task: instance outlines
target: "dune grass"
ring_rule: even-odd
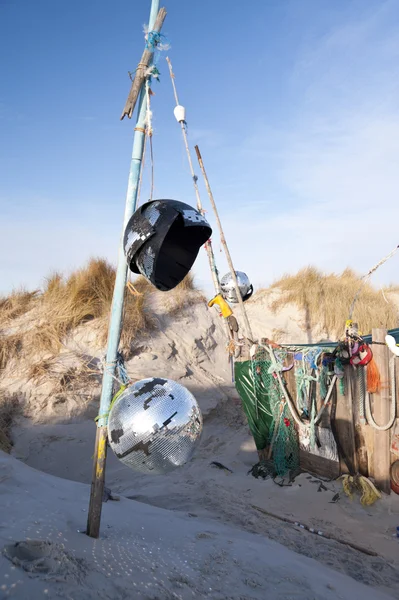
[[[165,310],[170,315],[178,314],[183,309],[201,302],[205,302],[205,298],[198,290],[195,284],[194,278],[192,274],[188,273],[184,280],[170,292],[165,294]],[[198,292],[195,294],[192,292]]]
[[[4,335],[0,334],[0,370],[4,369],[10,358],[17,356],[21,352],[23,345],[23,335],[19,333],[8,335]]]
[[[107,339],[108,325],[115,280],[115,270],[107,261],[100,259],[92,259],[87,266],[73,273],[67,280],[58,274],[53,275],[48,281],[41,299],[41,308],[45,317],[45,321],[38,336],[39,347],[44,350],[56,351],[68,334],[80,325],[97,319],[100,341],[103,345]],[[127,350],[132,340],[139,334],[152,328],[153,320],[150,313],[146,308],[147,295],[151,289],[151,285],[142,277],[138,277],[134,284],[138,294],[132,294],[126,289],[125,296],[123,327],[120,347]]]
[[[0,297],[0,326],[5,326],[8,324],[14,319],[28,312],[34,306],[34,301],[37,297],[38,291],[29,292],[25,290],[18,290],[13,292],[8,296],[4,296]]]
[[[18,357],[23,352],[28,355],[46,353],[56,355],[69,334],[79,326],[90,321],[95,321],[99,344],[106,344],[116,272],[113,266],[103,259],[91,259],[86,266],[65,277],[58,273],[52,274],[46,281],[42,293],[34,292],[15,292],[8,297],[0,299],[0,324],[9,323],[18,316],[35,307],[33,326],[23,332],[0,336],[0,369],[4,368],[11,358]],[[126,288],[120,349],[129,354],[132,342],[138,335],[151,331],[156,326],[156,320],[148,302],[149,294],[155,290],[144,277],[138,276],[133,283],[134,288],[133,293]],[[171,293],[165,294],[166,302],[172,301],[173,311],[178,311],[186,304],[193,303],[189,293],[196,289],[190,273]],[[46,361],[37,363],[35,377],[40,377],[40,368],[46,370],[49,366]]]
[[[356,293],[362,284],[361,278],[348,268],[340,274],[324,274],[315,268],[310,266],[301,270],[295,275],[286,275],[272,285],[270,289],[281,289],[282,295],[272,303],[271,308],[275,312],[288,304],[294,304],[305,313],[306,327],[310,329],[316,326],[320,327],[330,336],[339,336],[343,333],[346,321],[349,317],[350,308]],[[393,301],[374,288],[369,284],[365,284],[355,305],[353,320],[358,323],[360,332],[365,335],[370,333],[372,328],[395,328],[399,325],[398,310]]]
[[[0,450],[10,454],[12,447],[11,434],[11,430],[15,417],[22,411],[17,397],[12,395],[11,397],[0,390]]]

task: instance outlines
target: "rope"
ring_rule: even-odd
[[[329,402],[337,380],[337,375],[334,375],[331,380],[327,393],[320,410],[315,418],[315,422],[314,423],[316,426],[320,421],[322,416]]]
[[[146,127],[146,134],[150,141],[151,168],[151,177],[150,200],[154,199],[153,198],[154,182],[154,162],[153,151],[152,138],[153,134],[152,119],[151,103],[150,96],[151,96],[150,89],[150,83],[148,78],[145,84],[145,90],[147,103],[147,107],[145,119]]]
[[[125,386],[131,383],[131,379],[128,374],[124,363],[123,356],[119,353],[118,352],[116,363],[116,368],[118,373],[121,380]]]
[[[94,419],[97,424],[102,419],[106,419],[106,425],[112,407],[119,396],[132,381],[127,372],[124,362],[123,356],[118,352],[116,360],[108,363],[106,362],[105,358],[100,361],[99,371],[103,372],[106,371],[113,379],[119,383],[120,389],[117,391],[112,400],[108,412],[100,414]],[[117,375],[114,374],[116,369]]]
[[[116,401],[126,388],[127,386],[126,384],[119,389],[113,397],[111,401],[109,409],[106,413],[100,414],[94,419],[97,424],[99,420],[103,418],[107,420],[111,411],[112,408]]]
[[[277,378],[280,385],[281,390],[286,400],[291,413],[294,419],[297,424],[302,426],[303,423],[298,413],[296,408],[291,399],[284,384],[281,374],[277,369],[275,372]],[[278,364],[273,350],[271,346],[262,346],[266,348],[269,353],[272,362],[274,366],[278,369]]]
[[[366,384],[365,372],[364,367],[358,367],[357,370],[358,387],[359,397],[359,418],[361,424],[366,424],[365,409]]]
[[[163,39],[167,39],[165,35],[159,32],[155,31],[149,31],[146,35],[146,48],[149,50],[155,50],[155,48],[160,47],[160,49],[164,49],[166,48],[162,48],[163,44],[161,43]]]
[[[127,288],[133,296],[143,296],[143,293],[139,292],[133,285],[131,281],[128,281],[126,285]]]
[[[388,260],[396,253],[399,248],[398,244],[388,255],[383,258],[373,267],[370,270],[367,274],[362,277],[362,283],[355,295],[350,308],[349,315],[349,320],[352,320],[355,305],[358,298],[364,286],[367,282],[373,273]]]
[[[297,389],[303,401],[305,395],[308,396],[309,390],[309,384],[313,381],[318,382],[318,375],[314,376],[307,374],[303,368],[297,370]]]
[[[107,361],[103,358],[100,362],[99,369],[102,373],[106,372],[117,382],[121,385],[124,385],[122,380],[117,376],[113,372],[116,366],[116,361],[106,362]]]
[[[268,351],[272,361],[272,365],[267,372],[275,373],[291,413],[297,424],[302,426],[306,425],[301,419],[295,406],[289,396],[281,376],[282,366],[277,363],[273,349],[269,346],[264,346]],[[335,373],[330,383],[326,396],[320,409],[316,416],[315,411],[315,403],[312,403],[312,416],[310,425],[314,426],[318,424],[329,402],[338,377]],[[309,381],[317,381],[319,378],[308,375],[303,375],[303,379]]]
[[[370,393],[366,393],[366,398],[365,405],[367,421],[373,428],[379,431],[385,431],[391,428],[395,421],[396,417],[396,366],[395,357],[393,354],[390,361],[391,381],[391,396],[390,419],[386,425],[378,425],[374,419],[372,414],[371,407]]]
[[[136,210],[139,207],[140,203],[141,191],[143,176],[145,164],[146,152],[146,142],[147,138],[146,135],[145,134],[144,142],[143,153],[141,163],[139,178],[138,187],[136,206]],[[144,128],[142,131],[146,134]],[[137,128],[140,129],[141,131],[141,128]]]

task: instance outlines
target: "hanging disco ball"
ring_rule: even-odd
[[[229,271],[221,280],[221,289],[223,297],[230,303],[238,303],[238,300],[234,281],[232,276]],[[250,282],[248,276],[244,272],[236,271],[236,275],[241,296],[244,302],[252,296],[253,292],[253,287]]]
[[[130,219],[125,229],[123,242],[126,259],[130,270],[137,274],[141,273],[145,278],[159,290],[168,291],[176,287],[184,278],[188,274],[196,259],[201,246],[210,238],[212,230],[208,222],[200,212],[187,204],[173,200],[155,200],[146,203],[137,210]]]
[[[202,416],[195,398],[185,387],[169,379],[149,378],[133,383],[117,398],[110,411],[108,422],[108,438],[110,446],[118,459],[127,466],[142,473],[165,474],[190,461],[201,434],[202,428]]]

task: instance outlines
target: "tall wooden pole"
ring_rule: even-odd
[[[117,355],[120,340],[125,292],[128,270],[123,247],[123,233],[127,223],[135,211],[137,202],[137,195],[145,138],[145,122],[147,107],[146,96],[142,85],[138,109],[138,116],[135,128],[131,163],[129,175],[122,236],[120,241],[116,276],[112,303],[107,346],[106,361],[103,376],[99,415],[97,426],[93,471],[87,529],[87,535],[94,538],[99,537],[107,451],[107,423],[109,409],[113,394],[113,386]],[[152,30],[159,11],[159,0],[152,0],[149,24],[149,31]]]
[[[390,415],[389,368],[389,351],[385,343],[385,338],[387,331],[383,329],[372,329],[372,341],[375,342],[372,347],[373,356],[379,370],[381,383],[379,392],[372,394],[374,417],[377,424],[381,424],[388,423]],[[382,431],[374,429],[373,473],[376,484],[379,489],[387,494],[391,492],[390,481],[390,430]]]
[[[251,328],[239,288],[237,277],[229,250],[226,241],[216,205],[213,195],[205,169],[200,151],[198,145],[196,145],[195,149],[200,167],[203,175],[208,194],[216,219],[220,234],[221,242],[224,248],[228,264],[235,286],[238,302],[239,302],[246,330],[247,338],[253,341],[253,338]]]

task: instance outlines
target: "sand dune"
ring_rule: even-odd
[[[303,473],[290,487],[280,488],[271,481],[256,480],[247,472],[258,458],[234,387],[227,358],[224,329],[219,315],[200,301],[176,314],[166,309],[161,295],[153,294],[151,306],[157,319],[156,331],[135,341],[133,355],[126,365],[131,376],[138,379],[155,375],[172,378],[186,386],[195,394],[204,416],[204,431],[199,449],[190,464],[167,476],[146,476],[129,471],[109,452],[106,485],[122,500],[104,504],[101,540],[94,542],[81,533],[86,524],[100,378],[99,368],[103,350],[97,345],[92,322],[80,327],[68,340],[47,376],[38,381],[27,378],[27,366],[44,357],[31,356],[7,366],[0,380],[1,389],[18,394],[24,410],[13,431],[13,457],[1,455],[2,501],[2,545],[7,547],[1,561],[0,597],[31,598],[51,597],[82,598],[179,598],[206,597],[218,599],[293,598],[399,598],[399,577],[398,540],[392,537],[399,522],[399,498],[393,495],[366,509],[342,496],[338,503],[330,503],[341,485],[330,481],[320,493],[318,480]],[[250,318],[259,335],[272,337],[277,330],[301,343],[307,341],[300,313],[290,306],[276,317],[270,315],[267,297],[248,303]],[[379,553],[374,558],[264,515],[253,506],[298,520]],[[94,372],[59,390],[60,377],[84,361]],[[215,460],[230,468],[231,474],[210,465]],[[25,542],[15,549],[15,542]]]

